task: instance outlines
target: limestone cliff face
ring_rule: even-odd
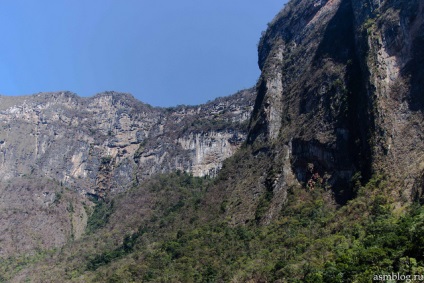
[[[137,101],[130,95],[108,92],[84,99],[68,92],[46,93],[23,97],[0,97],[0,211],[4,216],[0,221],[0,240],[7,248],[0,249],[0,256],[27,251],[34,247],[47,248],[62,246],[68,239],[80,236],[88,218],[80,199],[64,187],[70,187],[80,193],[104,197],[123,191],[155,174],[179,170],[189,172],[196,176],[214,176],[220,171],[216,184],[206,192],[205,203],[218,210],[231,224],[268,223],[278,215],[287,199],[288,191],[302,186],[312,190],[317,186],[330,187],[328,200],[334,198],[341,204],[354,197],[350,179],[359,172],[365,181],[373,174],[382,173],[389,178],[393,196],[402,201],[417,199],[424,203],[424,119],[423,115],[424,105],[424,3],[420,0],[292,0],[273,20],[259,42],[258,62],[262,72],[255,90],[248,90],[198,106],[180,106],[172,108],[155,108]],[[22,234],[11,226],[20,222],[28,232]],[[50,227],[61,232],[52,233]]]
[[[407,199],[414,198],[422,198],[424,162],[422,135],[424,129],[423,118],[423,99],[424,75],[422,65],[424,61],[423,45],[424,41],[424,2],[416,0],[411,1],[361,1],[353,2],[358,46],[360,50],[361,66],[366,91],[372,115],[371,122],[373,133],[370,137],[370,142],[372,161],[372,167],[374,171],[381,171],[390,176],[398,190],[395,192]]]
[[[255,91],[251,89],[239,93],[229,98],[220,98],[210,103],[198,106],[183,106],[167,109],[168,113],[163,119],[161,123],[162,132],[157,137],[149,139],[142,143],[134,156],[134,160],[138,165],[138,171],[142,178],[153,173],[174,171],[179,170],[191,173],[195,176],[214,176],[222,166],[222,162],[239,148],[246,138],[248,122],[253,106]]]
[[[123,95],[112,93],[103,94],[87,99],[80,98],[73,94],[65,93],[45,93],[27,97],[0,97],[2,108],[0,113],[1,129],[0,133],[1,147],[1,178],[5,180],[26,175],[39,175],[57,180],[69,186],[73,186],[82,191],[89,191],[93,189],[98,176],[100,166],[105,159],[112,158],[118,162],[122,159],[129,158],[138,147],[138,143],[150,133],[154,131],[159,119],[159,111],[137,101],[128,95]]]
[[[183,150],[194,152],[192,159],[191,166],[191,170],[194,176],[204,176],[209,175],[213,176],[217,174],[218,170],[221,169],[222,161],[232,155],[244,139],[244,136],[230,132],[218,132],[213,131],[205,133],[192,133],[177,140],[178,144],[180,144]],[[182,166],[181,169],[185,169]]]
[[[291,180],[285,187],[309,182],[316,173],[327,184],[336,189],[336,198],[343,202],[345,192],[337,192],[338,188],[344,187],[355,172],[365,165],[351,153],[355,152],[365,156],[368,148],[354,141],[366,139],[367,131],[357,131],[359,117],[355,116],[359,109],[358,102],[361,90],[354,86],[357,80],[359,67],[357,62],[353,18],[353,8],[350,1],[332,0],[330,1],[291,1],[285,8],[271,23],[269,28],[261,39],[259,46],[259,63],[262,73],[257,86],[258,94],[251,122],[251,129],[248,140],[252,145],[264,143],[273,147],[279,159],[273,161],[279,168],[269,184],[285,184],[287,180]],[[272,190],[278,191],[284,189],[276,185]],[[281,160],[288,160],[283,166]]]
[[[54,93],[45,93],[24,97],[0,97],[0,177],[3,181],[17,177],[30,176],[41,176],[56,180],[83,193],[89,193],[103,196],[108,193],[126,190],[137,182],[156,173],[180,170],[189,172],[196,176],[214,175],[220,168],[223,160],[234,153],[246,136],[247,123],[253,104],[254,90],[247,90],[227,98],[222,98],[200,106],[183,106],[165,109],[152,107],[138,101],[129,95],[112,92],[103,93],[90,98],[82,98],[68,92]]]
[[[248,122],[253,105],[255,92],[251,89],[198,106],[180,106],[172,108],[155,108],[138,101],[130,95],[112,92],[106,92],[86,99],[68,92],[46,93],[22,97],[0,97],[0,243],[0,258],[32,253],[36,250],[51,250],[79,238],[85,231],[88,217],[93,211],[92,204],[86,195],[104,199],[113,198],[114,194],[128,189],[155,174],[181,170],[197,176],[214,176],[222,166],[222,162],[239,148],[246,138]]]
[[[262,73],[257,85],[258,94],[252,116],[248,142],[255,148],[272,149],[274,161],[273,170],[279,171],[271,184],[285,183],[281,180],[294,180],[290,177],[293,173],[296,177],[292,185],[298,183],[313,184],[317,175],[324,183],[332,186],[338,201],[343,202],[353,196],[349,189],[350,178],[358,171],[365,179],[374,173],[381,172],[391,177],[400,194],[409,199],[422,194],[423,158],[423,73],[422,69],[424,25],[422,1],[340,0],[294,0],[289,2],[270,24],[259,43],[259,63]],[[280,166],[286,158],[290,160],[288,167]],[[270,189],[278,191],[280,187],[272,185]]]

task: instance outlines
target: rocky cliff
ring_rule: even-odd
[[[0,213],[0,267],[10,282],[48,282],[62,278],[71,282],[143,281],[278,282],[369,282],[377,272],[423,274],[424,216],[423,83],[424,5],[421,0],[291,0],[271,23],[258,44],[259,65],[262,71],[255,90],[248,90],[198,106],[181,106],[165,109],[150,107],[125,94],[104,93],[91,98],[81,98],[69,93],[53,93],[24,97],[0,97],[0,177]],[[157,172],[187,171],[196,176],[217,176],[213,179],[195,178],[179,172],[148,178]],[[104,200],[92,203],[78,193],[85,193]]]
[[[248,142],[257,147],[272,147],[280,160],[274,160],[275,164],[281,163],[281,159],[290,159],[290,164],[280,168],[275,183],[281,183],[280,178],[292,180],[291,175],[296,175],[296,181],[312,187],[317,180],[333,187],[337,200],[343,203],[355,194],[349,190],[349,183],[354,173],[360,173],[365,180],[373,174],[382,173],[392,177],[393,189],[405,198],[411,199],[422,194],[423,152],[421,136],[423,131],[422,100],[423,81],[421,64],[423,60],[422,46],[424,33],[423,1],[338,0],[318,1],[294,0],[289,2],[270,24],[259,43],[259,65],[262,71],[257,87],[258,95],[253,113]]]
[[[220,98],[204,105],[194,106],[180,106],[173,108],[155,108],[138,101],[130,95],[112,92],[103,93],[89,98],[82,98],[69,92],[45,93],[24,97],[0,97],[0,177],[2,181],[25,176],[38,176],[56,180],[65,186],[73,188],[83,193],[89,193],[103,197],[107,194],[128,189],[136,183],[154,174],[179,170],[191,173],[195,176],[214,176],[220,168],[223,160],[232,155],[244,140],[247,132],[247,124],[253,104],[254,90],[246,90],[226,98]]]
[[[138,101],[129,94],[106,92],[86,99],[69,92],[45,93],[22,97],[12,97],[0,96],[0,243],[0,257],[7,257],[12,255],[31,254],[36,250],[49,250],[63,245],[77,239],[86,232],[87,220],[92,213],[95,205],[86,196],[110,201],[115,194],[137,186],[154,174],[181,171],[197,176],[215,176],[222,166],[222,162],[239,148],[246,138],[248,121],[254,100],[254,90],[250,89],[197,106],[180,106],[172,108],[155,108]]]

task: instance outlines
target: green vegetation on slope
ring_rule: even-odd
[[[98,200],[93,198],[92,200],[95,204],[94,208],[89,218],[88,218],[86,230],[87,233],[91,233],[98,229],[103,227],[108,223],[110,215],[113,213],[114,206],[114,202],[113,200],[109,201],[104,201]]]
[[[373,276],[399,272],[403,274],[424,274],[424,208],[416,203],[406,208],[396,207],[388,191],[388,187],[383,177],[376,177],[364,186],[357,184],[358,197],[341,207],[334,205],[331,191],[318,187],[313,190],[293,189],[288,192],[288,200],[279,217],[268,225],[259,225],[253,222],[247,225],[231,226],[219,215],[207,215],[213,211],[205,203],[204,194],[213,188],[214,179],[194,178],[186,174],[176,173],[156,177],[143,186],[117,198],[114,211],[106,224],[43,261],[35,264],[27,275],[30,281],[64,278],[70,282],[245,282],[251,280],[255,282],[372,282]],[[124,223],[128,213],[119,211],[127,204],[136,216],[137,208],[128,203],[128,199],[141,204],[141,197],[149,198],[155,199],[149,205],[152,209],[149,216]],[[50,261],[55,261],[56,268],[47,265]]]

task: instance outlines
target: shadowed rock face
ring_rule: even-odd
[[[419,184],[414,181],[417,176],[422,176],[424,167],[422,135],[423,129],[422,103],[423,79],[422,75],[424,23],[422,1],[368,0],[325,0],[319,1],[293,0],[274,18],[259,44],[259,63],[262,73],[257,85],[258,94],[253,113],[247,142],[258,147],[272,145],[279,152],[286,152],[290,161],[290,169],[298,181],[307,183],[313,174],[317,173],[333,186],[338,201],[342,203],[354,195],[348,188],[350,180],[354,172],[361,172],[365,179],[374,173],[381,172],[391,177],[401,193],[408,198],[422,191]]]
[[[90,98],[82,98],[68,92],[46,93],[23,97],[0,97],[0,179],[5,180],[17,177],[33,175],[54,179],[81,192],[104,196],[109,193],[125,190],[137,182],[156,173],[179,170],[189,172],[196,176],[215,175],[220,168],[222,161],[233,153],[245,139],[247,127],[246,123],[253,105],[254,90],[246,90],[227,98],[221,98],[201,106],[181,106],[173,108],[155,108],[140,102],[129,95],[112,92],[103,93]]]

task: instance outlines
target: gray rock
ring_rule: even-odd
[[[240,144],[234,142],[235,134],[241,142],[246,135],[248,118],[253,107],[254,90],[246,90],[229,97],[221,98],[199,106],[180,106],[172,108],[155,108],[136,100],[131,95],[113,92],[105,92],[89,98],[82,98],[68,92],[44,93],[23,97],[0,97],[0,180],[5,181],[9,179],[24,176],[40,176],[53,179],[82,193],[98,194],[102,197],[110,193],[123,191],[153,174],[181,170],[197,176],[214,175],[221,167],[222,161],[233,154]]]

